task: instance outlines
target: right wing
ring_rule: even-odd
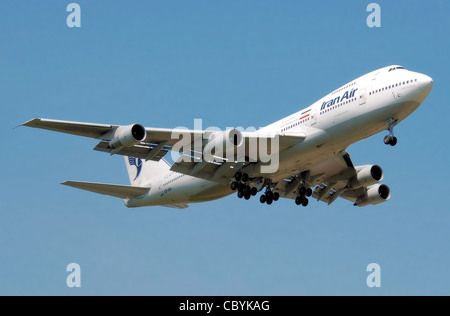
[[[379,166],[375,165],[354,166],[349,154],[344,151],[325,161],[311,168],[307,173],[305,180],[307,187],[315,187],[312,197],[329,205],[333,203],[340,197],[353,202],[355,206],[364,206],[370,204],[376,204],[384,202],[390,198],[390,189],[386,185],[378,183],[383,179],[383,171]],[[278,182],[275,190],[283,197],[293,199],[299,196],[300,178],[294,178],[287,181]]]

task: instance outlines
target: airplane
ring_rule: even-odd
[[[340,197],[350,201],[356,206],[376,205],[388,201],[391,196],[391,190],[387,185],[380,183],[384,177],[383,169],[377,165],[354,166],[347,149],[350,145],[383,131],[389,131],[382,141],[387,145],[395,146],[398,141],[394,134],[394,127],[415,111],[425,101],[433,86],[433,79],[426,75],[408,70],[398,64],[373,71],[354,80],[337,89],[308,107],[261,129],[248,132],[232,129],[222,131],[146,128],[139,124],[125,126],[85,123],[35,118],[21,125],[93,138],[100,140],[94,150],[124,156],[131,185],[121,185],[74,181],[67,181],[61,184],[76,188],[123,199],[126,207],[162,206],[185,210],[189,204],[216,200],[237,192],[237,196],[247,200],[261,192],[260,203],[270,205],[282,198],[292,199],[298,206],[307,206],[310,198],[330,204]],[[251,140],[263,141],[264,137],[278,146],[273,152],[277,154],[278,167],[269,173],[261,171],[267,163],[260,154],[250,155]],[[211,151],[213,159],[204,159],[207,147],[221,148],[222,144],[231,149],[233,154],[225,156],[223,151]],[[179,159],[172,165],[163,158],[170,150],[180,153]],[[177,147],[182,139],[186,146],[181,150]],[[242,154],[237,158],[239,149]]]

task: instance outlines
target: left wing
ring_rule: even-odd
[[[171,150],[182,153],[190,159],[180,159],[172,168],[173,171],[221,183],[227,184],[237,169],[251,162],[259,162],[261,158],[259,150],[263,139],[268,150],[264,151],[270,154],[271,144],[277,140],[276,150],[282,152],[300,143],[307,137],[305,133],[264,134],[257,132],[241,132],[235,129],[224,131],[208,131],[176,129],[146,128],[138,124],[124,126],[65,121],[35,118],[22,125],[26,126],[93,138],[100,140],[94,150],[148,160],[158,161]],[[241,160],[236,158],[240,149],[244,154]],[[230,146],[233,152],[230,159],[227,151]],[[205,159],[206,153],[211,153],[210,159]],[[216,148],[224,149],[217,154]]]
[[[97,139],[101,140],[94,149],[95,150],[110,153],[111,155],[116,154],[150,160],[158,161],[167,154],[174,144],[180,140],[173,138],[173,135],[187,135],[191,138],[188,142],[193,142],[197,139],[202,139],[204,132],[199,131],[172,129],[144,128],[142,125],[136,124],[125,126],[65,121],[35,118],[23,124],[23,126],[48,130]]]
[[[43,119],[35,118],[21,125],[29,127],[43,129],[65,133],[87,137],[95,138],[99,138],[114,129],[120,127],[117,125],[113,125],[97,124],[77,122]]]

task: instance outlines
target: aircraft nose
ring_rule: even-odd
[[[428,93],[430,92],[433,86],[433,82],[434,83],[432,78],[426,75],[422,75],[420,79],[420,86],[422,90]]]

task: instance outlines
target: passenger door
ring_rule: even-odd
[[[365,105],[366,103],[366,90],[365,88],[360,90],[359,103],[361,105]]]

